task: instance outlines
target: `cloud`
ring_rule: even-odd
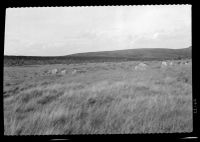
[[[60,8],[18,8],[7,9],[6,20],[5,49],[6,53],[18,53],[39,55],[40,54],[49,55],[69,54],[78,52],[110,50],[114,50],[132,48],[157,47],[166,48],[164,47],[175,48],[173,47],[183,48],[190,44],[191,44],[191,6],[186,6],[182,5],[178,6],[166,6],[127,6],[105,7],[82,7]],[[31,49],[33,50],[26,50]]]

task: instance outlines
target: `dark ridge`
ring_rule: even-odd
[[[33,65],[54,64],[70,64],[77,63],[98,62],[110,62],[131,61],[135,61],[139,60],[143,61],[154,60],[171,60],[190,59],[191,57],[192,47],[190,46],[191,47],[180,49],[171,49],[151,48],[135,49],[119,50],[111,51],[93,52],[81,53],[68,55],[66,56],[45,56],[47,57],[41,56],[12,56],[4,55],[4,66],[14,66]]]

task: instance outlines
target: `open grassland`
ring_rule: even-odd
[[[161,133],[190,132],[193,130],[192,123],[192,77],[191,62],[186,65],[176,65],[162,69],[161,70],[159,62],[155,61],[144,62],[149,66],[145,71],[138,71],[134,70],[134,66],[140,62],[129,61],[131,62],[109,63],[93,63],[66,65],[53,65],[37,66],[15,67],[5,67],[4,70],[4,135],[41,135],[64,134],[97,134],[152,133]],[[43,71],[54,68],[64,68],[69,72],[65,75],[43,75]],[[71,74],[72,69],[82,70],[83,72]]]

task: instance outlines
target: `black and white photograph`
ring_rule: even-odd
[[[5,22],[4,47],[3,76],[3,101],[4,135],[53,135],[120,134],[129,134],[188,133],[193,132],[192,65],[192,42],[191,19],[192,21],[191,5],[188,4],[184,5],[143,5],[121,6],[99,6],[49,7],[36,7],[6,8]]]

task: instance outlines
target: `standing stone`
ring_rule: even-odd
[[[61,73],[63,75],[67,74],[66,73],[66,70],[62,70]]]
[[[51,71],[52,74],[57,74],[58,73],[58,69],[54,69],[52,70]]]

